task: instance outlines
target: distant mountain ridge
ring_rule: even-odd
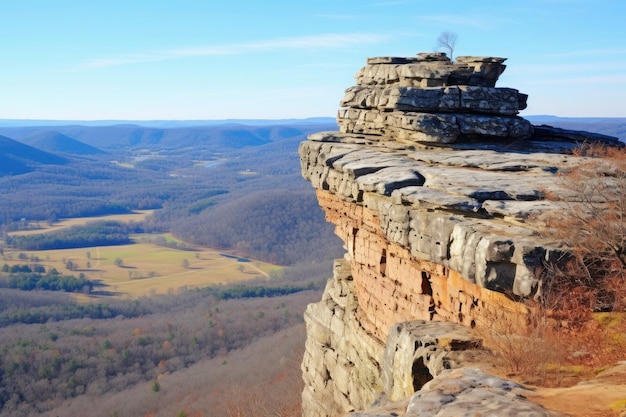
[[[137,152],[166,152],[171,158],[175,155],[188,155],[192,158],[213,158],[217,155],[230,155],[234,152],[248,148],[257,149],[266,156],[268,150],[259,150],[264,145],[276,145],[278,149],[287,149],[294,153],[298,143],[305,139],[307,135],[319,131],[337,129],[334,120],[329,123],[317,119],[308,123],[281,124],[274,120],[272,124],[263,125],[225,124],[188,127],[169,127],[165,128],[147,127],[129,124],[105,126],[58,126],[53,128],[46,126],[0,127],[0,135],[4,135],[0,145],[0,176],[24,174],[36,170],[38,165],[50,163],[64,164],[76,156],[121,155],[122,159]],[[167,170],[173,162],[170,158],[169,162],[158,162],[165,165]]]
[[[35,119],[0,119],[0,127],[7,127],[60,126],[87,126],[91,127],[102,126],[127,125],[134,125],[146,127],[165,128],[228,125],[241,125],[256,126],[279,125],[294,125],[335,123],[335,117],[312,117],[301,119],[237,119],[203,120],[95,120],[91,121],[79,120],[57,120]]]
[[[587,131],[617,137],[623,142],[626,142],[626,118],[585,117],[562,117],[547,115],[535,115],[531,116],[522,116],[537,126],[543,124],[567,129]]]
[[[49,153],[4,136],[0,136],[0,176],[9,175],[15,175],[22,174],[34,171],[37,165],[47,165],[52,164],[63,165],[67,163],[67,159],[57,155]]]
[[[257,146],[299,136],[303,137],[316,131],[336,129],[336,124],[332,118],[330,123],[314,122],[309,123],[283,124],[278,123],[263,125],[228,124],[184,127],[155,128],[129,124],[105,126],[59,126],[54,128],[55,132],[101,150],[116,150],[122,148],[174,149],[188,147],[209,147],[216,151],[227,151],[231,149],[239,149],[250,146]],[[26,127],[0,127],[0,133],[21,141],[27,142],[37,135],[50,131],[49,127],[30,126]]]
[[[162,130],[190,128],[197,133],[198,129],[214,127],[225,129],[277,126],[289,126],[298,128],[306,126],[325,125],[335,125],[337,120],[333,117],[313,117],[301,119],[239,119],[205,120],[103,120],[90,121],[70,120],[40,120],[0,119],[0,134],[17,139],[21,139],[42,130],[54,130],[97,148],[102,146],[100,142],[83,136],[79,137],[72,135],[78,130],[89,128],[115,128],[117,133],[129,134],[130,129],[146,128],[155,130],[138,139],[135,131],[133,135],[134,139],[126,141],[137,144],[144,141],[148,144],[159,142],[158,136],[181,137],[172,131],[168,135],[157,133]],[[521,115],[534,124],[544,124],[576,130],[584,130],[618,137],[626,143],[626,117],[563,117],[551,115]],[[125,141],[120,140],[118,145]]]
[[[104,121],[82,122],[90,125],[78,125],[68,121],[23,121],[0,120],[0,135],[4,136],[0,144],[0,176],[21,174],[33,171],[40,164],[65,164],[68,160],[56,154],[83,156],[87,155],[94,156],[108,152],[113,153],[123,150],[137,150],[148,149],[152,151],[185,149],[192,152],[207,150],[214,154],[274,144],[290,151],[309,134],[321,131],[337,129],[336,119],[332,118],[312,118],[310,119],[191,121],[162,121],[132,122]],[[543,115],[524,117],[536,125],[544,124],[568,129],[589,131],[617,137],[626,143],[626,118],[567,118]],[[53,128],[49,125],[42,126],[37,123],[58,124]]]
[[[54,131],[41,131],[34,134],[23,139],[22,142],[48,152],[55,152],[79,155],[91,155],[104,154],[105,152],[95,147],[86,144],[61,133]]]

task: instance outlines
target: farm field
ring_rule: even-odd
[[[100,216],[94,217],[86,217],[63,219],[56,222],[52,225],[49,225],[45,222],[30,223],[27,225],[28,229],[9,232],[9,236],[14,236],[38,234],[56,231],[73,226],[84,225],[89,222],[109,220],[123,222],[129,222],[133,221],[138,222],[145,220],[146,217],[154,212],[154,210],[136,210],[132,213]]]
[[[150,242],[159,239],[164,242],[178,244],[182,247],[188,246],[168,234],[134,235],[136,243],[127,245],[55,250],[31,251],[5,249],[0,263],[9,265],[29,263],[37,263],[45,266],[46,270],[53,268],[64,274],[77,276],[82,273],[88,279],[97,283],[93,296],[111,296],[125,298],[133,298],[153,294],[163,294],[183,288],[195,288],[258,278],[269,278],[272,271],[280,271],[282,267],[257,261],[248,260],[220,251],[194,246],[192,250],[183,250],[156,244]],[[40,224],[40,228],[11,232],[10,235],[22,235],[46,233],[94,221],[111,220],[122,222],[141,222],[154,210],[143,210],[128,214],[64,219],[50,226]],[[66,267],[71,260],[72,270]]]
[[[183,288],[195,288],[258,278],[269,278],[271,271],[280,271],[283,267],[252,260],[247,262],[235,256],[222,252],[204,248],[193,250],[180,250],[149,243],[138,243],[128,245],[41,251],[17,251],[5,250],[2,262],[9,265],[31,263],[20,258],[40,260],[35,263],[43,265],[47,270],[54,268],[65,274],[74,275],[84,274],[86,278],[99,284],[94,290],[95,294],[126,298],[134,298],[154,294],[163,294]],[[65,268],[69,260],[73,265],[72,271]]]

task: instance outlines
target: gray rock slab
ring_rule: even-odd
[[[432,207],[438,207],[450,210],[454,210],[474,212],[481,208],[481,204],[477,200],[470,197],[459,195],[455,195],[448,192],[427,187],[421,186],[417,187],[406,187],[393,191],[391,195],[396,203],[402,205],[409,205],[417,207],[421,206]]]
[[[358,85],[347,89],[343,98],[340,102],[341,107],[368,109],[376,108],[387,111],[396,110],[418,112],[452,112],[481,113],[497,115],[515,115],[526,106],[526,96],[511,88],[495,88],[475,86],[456,86],[423,88],[399,86]]]
[[[525,388],[515,383],[489,375],[477,368],[463,368],[443,372],[411,397],[405,417],[436,417],[491,416],[544,417],[554,417],[562,415],[555,412],[547,410],[541,406],[526,399],[523,395]]]

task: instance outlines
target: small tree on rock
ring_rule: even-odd
[[[442,48],[447,50],[450,60],[454,60],[453,59],[454,50],[458,35],[452,32],[446,31],[441,33],[437,40],[437,50]]]

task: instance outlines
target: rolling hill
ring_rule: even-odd
[[[171,150],[191,147],[208,148],[215,152],[221,152],[262,145],[295,137],[303,137],[311,133],[323,130],[336,130],[336,123],[313,123],[307,124],[243,125],[230,124],[186,127],[158,128],[127,124],[106,126],[57,126],[54,130],[57,134],[61,134],[101,150],[136,149],[148,148],[152,150],[167,149]],[[50,131],[50,127],[0,127],[0,133],[26,142],[39,135]]]
[[[67,159],[57,155],[50,153],[41,150],[4,136],[0,136],[0,176],[24,174],[35,170],[38,165],[63,165],[67,163]]]
[[[523,116],[535,125],[539,125],[543,124],[573,130],[580,130],[618,137],[622,142],[626,142],[626,118],[578,117],[562,117],[543,115],[535,116]]]
[[[104,154],[105,152],[95,147],[86,144],[61,133],[54,131],[42,131],[33,134],[22,139],[22,142],[42,150],[55,153],[62,153],[78,155],[93,155]]]

